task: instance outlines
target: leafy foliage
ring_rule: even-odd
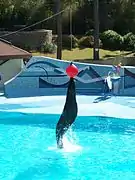
[[[103,44],[103,47],[107,49],[113,49],[111,50],[121,49],[123,44],[123,37],[116,32],[112,30],[110,30],[103,32],[100,36],[101,40]]]
[[[46,42],[42,44],[40,48],[40,51],[44,53],[55,53],[57,48],[58,47],[54,44],[52,43],[48,43]]]
[[[16,27],[22,25],[29,25],[36,22],[44,19],[50,16],[56,12],[56,0],[0,0],[0,28],[4,28],[10,30],[15,30]],[[109,29],[112,29],[122,35],[124,35],[130,32],[135,33],[135,0],[99,0],[99,13],[100,27],[101,33]],[[65,0],[61,0],[61,10],[68,7],[72,7],[72,18],[73,34],[78,34],[88,36],[93,35],[90,29],[94,29],[93,6],[93,0],[68,0],[70,1]],[[53,33],[57,33],[56,28],[56,17],[46,22],[40,24],[33,27],[33,29],[45,28],[46,29],[52,29]],[[69,26],[70,22],[69,13],[69,9],[62,14],[63,34],[69,34]],[[118,37],[113,41],[113,46],[117,40],[122,38]]]
[[[94,31],[95,30],[91,29],[89,30],[84,34],[87,36],[93,36],[94,35]]]
[[[55,5],[56,1],[52,0],[0,0],[0,27],[6,27],[10,28],[12,26],[20,24],[30,24],[35,21],[45,19],[43,18],[47,17],[52,14],[55,13]],[[99,11],[100,15],[99,15],[101,23],[100,24],[100,29],[102,30],[109,29],[113,29],[120,33],[135,32],[135,0],[99,0]],[[75,28],[79,26],[79,24],[84,24],[84,26],[80,26],[80,28],[76,28],[75,29],[76,33],[78,32],[83,33],[87,32],[90,28],[93,28],[93,1],[83,0],[71,0],[69,1],[65,0],[61,0],[61,9],[71,6],[73,11],[73,23],[75,24]],[[64,18],[63,24],[67,23],[69,19],[68,14],[70,12],[65,12],[64,16],[63,14],[63,20]],[[46,24],[41,25],[45,27]],[[54,22],[50,21],[52,22],[51,27]]]
[[[71,48],[71,40],[72,42],[72,47],[74,48],[78,47],[78,40],[74,35],[70,35],[68,36],[66,35],[62,37],[62,41],[63,47],[67,48]]]
[[[82,47],[90,47],[88,48],[93,47],[94,43],[94,38],[91,34],[91,36],[86,36],[82,37],[79,41],[79,46]],[[100,39],[99,40],[99,47],[102,47],[102,43]]]
[[[135,50],[135,35],[133,33],[129,33],[125,35],[124,34],[123,40],[124,38],[124,49],[127,50],[131,50],[131,51]]]
[[[94,37],[92,36],[86,36],[82,37],[79,41],[79,45],[82,47],[93,47],[94,43]]]

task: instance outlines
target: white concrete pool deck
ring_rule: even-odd
[[[106,99],[102,97],[94,96],[77,96],[78,108],[78,115],[81,116],[104,116],[122,118],[131,119],[135,119],[135,97],[113,97]],[[7,99],[4,97],[0,97],[0,112],[11,112],[32,113],[53,114],[61,114],[65,101],[66,96],[45,96],[43,97],[39,97],[21,98]]]

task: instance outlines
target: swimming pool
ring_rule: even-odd
[[[135,119],[131,113],[132,109],[134,110],[133,104],[133,99],[128,98],[124,101],[116,99],[108,100],[104,102],[93,104],[94,108],[98,107],[96,117],[94,114],[90,116],[88,113],[94,110],[86,110],[85,103],[92,103],[95,97],[88,98],[82,97],[78,97],[79,102],[81,98],[81,107],[85,106],[79,110],[79,116],[73,126],[64,138],[64,144],[65,148],[59,151],[56,147],[55,132],[55,127],[59,117],[59,110],[54,109],[50,111],[52,109],[51,100],[40,98],[34,100],[30,99],[21,100],[17,99],[11,100],[2,100],[0,106],[1,115],[0,118],[0,155],[1,159],[0,164],[0,179],[5,180],[45,180],[69,180],[67,179],[76,180],[114,180],[135,180],[135,158],[134,154],[135,150]],[[118,117],[106,117],[103,110],[107,105],[111,107],[113,103],[117,106],[115,101],[119,102],[119,111],[115,108]],[[130,113],[129,119],[127,116],[128,112],[126,112],[126,118],[120,116],[120,112],[125,106],[125,101],[130,102],[127,107]],[[53,106],[57,106],[62,107],[64,100],[65,99],[58,97],[59,105],[54,103]],[[83,113],[85,108],[86,113],[84,117]],[[56,99],[52,97],[53,101]]]

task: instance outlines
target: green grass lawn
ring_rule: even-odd
[[[71,51],[70,50],[66,50],[66,49],[62,51],[62,59],[65,60],[80,61],[88,61],[93,59],[93,49],[91,48],[86,48],[82,49],[76,48]],[[118,56],[123,56],[128,54],[131,52],[121,51],[112,51],[100,49],[100,59],[105,59],[112,58]],[[56,58],[56,54],[52,54],[46,53],[45,54],[37,52],[33,52],[32,54],[37,56],[41,55],[49,57]]]

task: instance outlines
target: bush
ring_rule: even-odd
[[[52,43],[48,43],[46,42],[42,44],[40,50],[41,48],[41,52],[48,53],[55,53],[57,48],[58,47],[54,44]]]
[[[67,48],[71,48],[71,36],[72,36],[72,47],[74,48],[78,47],[78,39],[73,35],[65,35],[62,37],[62,43],[63,47]]]
[[[86,36],[82,37],[79,41],[79,46],[84,47],[92,47],[94,44],[94,40],[93,36]]]
[[[122,49],[123,43],[123,37],[116,32],[112,30],[107,30],[109,31],[103,31],[105,32],[101,33],[100,38],[103,44],[103,47],[109,49],[115,50],[120,49]]]
[[[95,30],[91,29],[84,34],[87,36],[94,36],[94,31]]]
[[[25,44],[21,46],[20,47],[27,51],[31,51],[32,49],[32,47],[30,45],[26,44],[25,46]]]
[[[82,37],[79,41],[79,46],[82,47],[93,47],[94,43],[94,37],[92,36],[84,36],[86,37]],[[101,40],[99,40],[99,47],[103,46],[102,45]]]
[[[129,33],[123,36],[125,37],[123,37],[124,41],[123,46],[125,50],[131,50],[131,51],[135,49],[135,35],[133,33]]]

